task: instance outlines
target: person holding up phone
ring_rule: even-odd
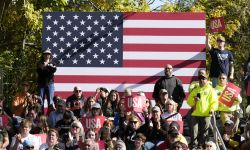
[[[198,80],[199,78],[199,87],[193,89],[189,96],[187,100],[188,105],[193,109],[191,120],[191,128],[193,129],[191,132],[191,142],[190,144],[191,148],[201,148],[201,147],[205,148],[205,143],[208,139],[208,131],[211,113],[217,110],[218,108],[218,104],[217,95],[216,93],[209,83],[206,75],[199,75]]]

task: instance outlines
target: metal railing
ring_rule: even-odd
[[[222,138],[218,128],[217,127],[216,122],[216,118],[214,114],[214,111],[212,114],[212,124],[210,121],[210,127],[213,133],[213,134],[217,148],[219,150],[222,148],[222,150],[227,150],[227,149],[224,143],[223,138]],[[220,146],[221,144],[221,148]]]

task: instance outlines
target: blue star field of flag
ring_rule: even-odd
[[[122,13],[109,13],[101,12],[103,13],[93,12],[46,12],[43,16],[43,25],[42,46],[43,50],[48,49],[52,50],[52,55],[54,62],[56,62],[57,66],[70,67],[122,67],[123,53],[122,51],[123,41],[122,35],[123,31],[123,27],[122,23],[123,17]]]

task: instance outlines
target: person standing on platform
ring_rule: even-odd
[[[215,86],[218,85],[218,78],[221,73],[223,73],[227,75],[230,81],[234,79],[234,64],[233,66],[234,61],[233,54],[229,51],[225,49],[225,38],[221,36],[220,35],[217,39],[217,48],[212,47],[209,41],[209,36],[207,36],[206,44],[209,51],[209,53],[211,57],[210,76],[211,78],[213,87],[217,87]]]
[[[46,96],[49,106],[54,106],[53,102],[54,92],[54,73],[55,73],[57,68],[56,67],[54,63],[52,61],[51,51],[48,49],[46,49],[43,53],[41,60],[38,64],[37,68],[38,78],[38,84],[39,94],[42,100],[42,109],[43,107],[45,98]]]

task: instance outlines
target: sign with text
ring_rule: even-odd
[[[225,30],[225,28],[224,17],[218,17],[220,18],[215,18],[211,19],[210,24],[210,32],[212,33],[217,32],[221,32]]]
[[[247,92],[247,96],[250,96],[250,81],[248,81]]]
[[[103,125],[103,124],[105,120],[105,116],[97,116],[93,117],[87,116],[89,117],[82,117],[82,124],[84,128],[85,132],[86,131],[91,128],[94,129],[96,129],[97,133]]]
[[[220,102],[225,105],[229,107],[231,107],[233,105],[234,101],[235,98],[238,97],[239,94],[241,89],[232,83],[228,83],[226,87],[222,93],[219,99],[219,103]]]
[[[33,134],[37,137],[38,141],[37,141],[39,144],[39,146],[45,143],[46,143],[46,139],[47,135],[45,134]]]
[[[0,126],[7,126],[8,124],[8,116],[4,115],[0,115]]]
[[[125,98],[125,107],[127,112],[131,111],[138,112],[143,112],[143,109],[146,105],[146,97],[142,96],[128,96],[126,97]]]

